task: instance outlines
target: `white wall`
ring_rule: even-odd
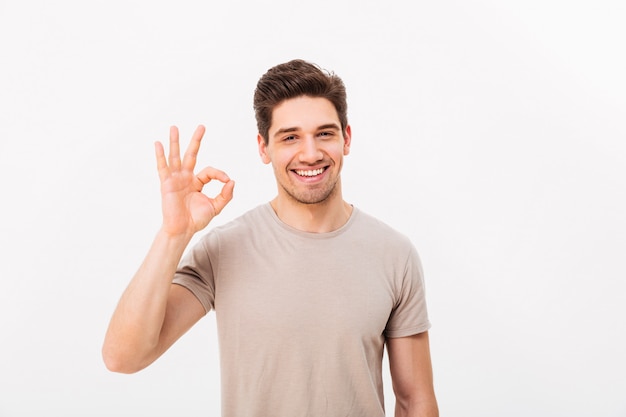
[[[199,122],[209,127],[198,163],[219,166],[237,180],[236,198],[216,222],[222,223],[275,195],[272,171],[257,159],[251,97],[258,77],[272,65],[300,56],[337,72],[347,83],[354,145],[343,172],[346,199],[410,235],[422,255],[427,279],[436,385],[442,416],[612,416],[626,416],[626,296],[624,254],[626,247],[626,112],[625,5],[620,0],[570,1],[565,0],[396,2],[352,1],[195,2],[111,1],[0,1],[0,243],[2,247],[0,267],[0,416],[127,416],[218,415],[219,403],[214,316],[204,319],[152,367],[132,376],[107,373],[100,359],[101,342],[114,305],[144,255],[160,221],[158,183],[153,160],[153,140],[167,140],[168,126],[177,124],[186,142]]]

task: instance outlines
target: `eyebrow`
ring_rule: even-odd
[[[285,127],[287,128],[282,128],[276,131],[273,136],[275,137],[285,133],[289,133],[297,131],[301,129],[300,127]],[[329,123],[317,127],[316,130],[322,130],[329,129],[340,130],[340,126],[335,123]]]

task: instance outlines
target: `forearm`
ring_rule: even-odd
[[[387,339],[387,346],[394,393],[396,397],[395,417],[438,417],[439,413],[435,394],[429,344],[429,335],[427,331],[413,336]]]
[[[395,417],[438,417],[439,415],[438,406],[433,394],[434,398],[420,401],[412,401],[408,400],[406,401],[396,400]]]
[[[155,238],[146,257],[122,295],[110,321],[103,348],[103,356],[108,367],[119,372],[133,372],[142,368],[152,361],[159,342],[165,316],[171,283],[178,264],[191,237],[184,236],[172,237],[160,231]]]

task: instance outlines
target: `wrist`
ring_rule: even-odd
[[[163,227],[161,227],[158,231],[155,239],[162,242],[167,244],[167,246],[174,247],[182,246],[184,249],[191,240],[194,234],[193,232],[172,232]]]

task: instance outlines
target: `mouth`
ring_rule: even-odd
[[[299,169],[295,170],[291,170],[299,176],[309,178],[315,177],[322,174],[327,168],[328,167],[322,167],[324,168],[320,168],[312,170],[303,170]]]

